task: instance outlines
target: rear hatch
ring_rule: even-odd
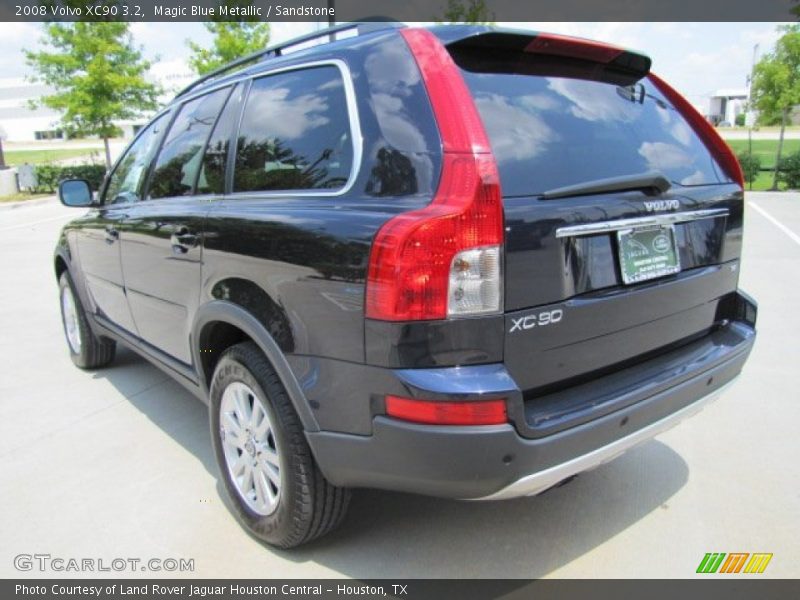
[[[483,120],[499,167],[505,210],[505,363],[528,399],[554,393],[668,351],[708,333],[716,325],[718,300],[737,288],[744,194],[729,166],[720,162],[714,138],[702,139],[703,130],[672,95],[648,75],[650,60],[641,55],[587,42],[549,36],[483,32],[449,43],[448,49],[461,70]]]

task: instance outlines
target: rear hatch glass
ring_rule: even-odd
[[[545,191],[588,181],[653,171],[662,172],[674,185],[691,186],[725,183],[730,181],[705,146],[685,120],[646,78],[631,85],[620,86],[614,83],[551,75],[545,76],[511,73],[484,73],[464,70],[464,77],[472,93],[488,134],[498,164],[504,196],[539,195]]]

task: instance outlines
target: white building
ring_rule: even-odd
[[[722,89],[716,91],[710,98],[709,118],[713,124],[727,123],[729,125],[735,125],[737,115],[746,113],[746,105],[748,97],[748,93],[746,89]]]
[[[0,78],[0,139],[13,142],[30,142],[40,140],[53,140],[66,139],[59,125],[60,114],[48,108],[31,109],[30,101],[52,92],[51,88],[42,84],[32,83],[22,78]],[[154,64],[151,69],[149,79],[161,85],[165,92],[160,101],[164,104],[173,97],[175,93],[197,78],[183,61],[168,61]],[[133,121],[119,121],[115,123],[123,132],[123,139],[129,139],[143,125],[149,120],[147,115]]]
[[[21,78],[5,78],[0,80],[0,138],[12,141],[30,141],[44,139],[58,139],[63,138],[63,133],[58,127],[59,114],[48,108],[31,109],[28,102],[51,92],[50,88],[44,85],[31,83]]]

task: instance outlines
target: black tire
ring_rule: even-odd
[[[106,366],[114,360],[116,344],[113,340],[96,336],[90,326],[79,296],[76,291],[75,286],[68,271],[64,271],[59,278],[59,301],[65,338],[71,359],[75,365],[83,369],[94,369]],[[76,350],[70,342],[63,298],[65,293],[71,294],[76,316],[76,324],[80,340],[80,347]]]
[[[237,519],[251,534],[272,545],[283,548],[295,547],[309,542],[329,532],[338,526],[344,518],[350,499],[350,490],[334,486],[327,481],[317,466],[305,438],[302,426],[285,389],[271,365],[257,346],[250,341],[230,347],[222,354],[213,374],[210,392],[210,423],[212,442],[225,489],[230,499]],[[258,514],[247,505],[231,477],[226,461],[221,430],[221,411],[223,391],[234,382],[244,383],[261,399],[274,426],[275,444],[281,462],[280,481],[281,486],[277,504],[271,514],[265,515]]]

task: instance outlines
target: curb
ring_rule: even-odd
[[[25,200],[21,201],[0,203],[0,212],[4,210],[11,210],[25,207],[43,205],[52,202],[56,200],[56,196],[50,196],[32,200]]]

